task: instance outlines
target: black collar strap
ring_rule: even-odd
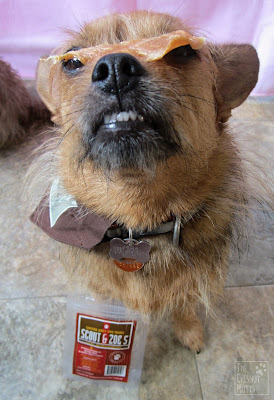
[[[55,180],[52,185],[50,192],[42,201],[31,216],[30,219],[34,223],[52,238],[60,242],[88,249],[92,248],[101,242],[115,238],[120,238],[124,239],[128,238],[135,239],[141,237],[168,233],[173,231],[173,244],[178,247],[181,227],[189,221],[196,212],[190,212],[184,216],[172,216],[156,228],[152,230],[128,230],[123,226],[121,226],[102,216],[85,209],[83,206],[79,206],[74,198],[66,192],[63,186],[59,180]]]
[[[143,236],[149,236],[168,233],[173,231],[173,244],[178,247],[179,242],[181,226],[185,224],[193,217],[194,213],[189,213],[188,217],[175,216],[171,217],[168,221],[164,222],[156,228],[152,230],[142,230],[144,231],[132,230],[131,232],[122,226],[114,224],[107,230],[105,236],[110,239],[118,237],[124,239],[129,238],[131,234],[134,240]]]

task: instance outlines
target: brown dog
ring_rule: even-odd
[[[36,98],[29,93],[21,80],[14,70],[6,63],[0,59],[0,82],[1,86],[0,93],[0,149],[22,141],[30,132],[34,121],[37,128],[37,122],[45,122],[49,117],[49,113],[39,99]]]
[[[259,64],[256,52],[251,45],[231,45],[215,46],[207,43],[195,50],[190,42],[173,48],[153,61],[130,49],[140,40],[152,38],[163,40],[162,35],[180,30],[193,34],[181,21],[168,15],[148,12],[136,12],[124,15],[111,15],[86,25],[50,57],[40,61],[37,77],[37,87],[42,99],[53,114],[59,136],[41,158],[39,173],[33,184],[35,192],[44,195],[36,186],[36,182],[45,182],[48,190],[51,184],[72,202],[63,214],[49,215],[47,195],[32,217],[35,222],[60,242],[61,259],[72,280],[79,280],[86,287],[101,294],[122,300],[128,307],[147,313],[172,314],[176,335],[183,344],[195,352],[203,347],[203,329],[195,313],[196,306],[202,303],[209,310],[214,299],[222,292],[227,270],[228,254],[231,244],[238,240],[237,235],[241,230],[248,198],[241,160],[226,123],[233,109],[244,101],[257,82]],[[111,237],[117,237],[121,246],[125,245],[126,250],[115,249],[116,262],[109,254]],[[145,262],[137,240],[149,243],[151,250]],[[95,47],[92,56],[85,57],[85,48]],[[134,241],[121,241],[132,233]],[[152,53],[159,44],[152,41]]]

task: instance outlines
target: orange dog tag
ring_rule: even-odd
[[[137,262],[135,259],[125,258],[119,261],[114,259],[114,263],[115,263],[117,267],[125,271],[130,272],[138,271],[140,269],[144,266],[144,264],[140,262]]]

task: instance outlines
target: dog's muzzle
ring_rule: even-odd
[[[170,114],[159,100],[159,89],[154,87],[154,94],[151,85],[151,77],[140,61],[128,53],[112,53],[104,56],[97,62],[92,72],[92,81],[90,95],[87,96],[87,104],[81,118],[81,124],[86,152],[84,156],[92,159],[95,165],[106,170],[125,168],[132,168],[140,170],[155,170],[156,164],[160,161],[164,161],[178,150],[178,145],[170,129],[171,125]]]
[[[141,77],[145,75],[146,71],[137,59],[130,54],[122,53],[116,53],[112,54],[108,54],[100,59],[95,66],[92,75],[92,81],[95,87],[107,94],[116,96],[119,103],[120,109],[122,109],[122,99],[125,94],[135,89],[138,85]],[[103,124],[99,128],[100,132],[113,133],[118,131],[122,132],[131,131],[136,128],[142,129],[144,124],[144,117],[131,110],[127,112],[114,113],[105,115]]]

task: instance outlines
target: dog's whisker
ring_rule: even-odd
[[[201,100],[209,104],[215,105],[215,102],[209,100],[203,97],[197,95],[186,93],[181,93],[176,90],[176,86],[171,88],[169,87],[166,89],[169,91],[173,90],[172,91],[176,96],[181,97],[181,96],[184,97],[195,98],[193,99]],[[184,88],[192,86],[192,85],[184,85]],[[193,85],[193,86],[197,87],[195,85]],[[198,88],[202,88],[204,87],[200,87]]]
[[[205,86],[190,84],[184,84],[184,88],[188,87],[192,87],[202,89],[209,89]],[[175,81],[177,85],[178,83],[178,85],[181,84],[181,81],[177,80]]]
[[[63,118],[65,118],[72,115],[75,116],[79,115],[80,113],[84,111],[85,108],[84,107],[81,109],[72,111],[72,112],[62,115]],[[67,120],[61,125],[59,126],[62,126],[74,120],[74,118],[71,118]]]
[[[207,100],[207,99],[194,95],[188,94],[182,94],[181,96],[185,97],[189,97],[204,101],[205,102],[209,104],[215,105],[215,102]]]
[[[190,111],[194,113],[205,122],[207,122],[205,118],[201,115],[201,113],[191,107],[188,107],[188,103],[189,104],[193,106],[193,104],[187,102],[182,99],[182,96],[186,96],[188,95],[185,94],[181,95],[176,88],[172,87],[168,87],[170,88],[167,88],[168,92],[172,93],[184,108],[189,110]],[[189,96],[187,97],[192,97],[194,96]]]
[[[67,117],[71,115],[76,115],[84,111],[85,107],[82,107],[82,108],[74,110],[70,112],[63,115],[63,117]]]
[[[52,159],[53,159],[60,147],[60,146],[63,142],[70,134],[74,132],[74,125],[73,125],[71,126],[70,126],[64,134],[65,135],[61,136],[59,141],[56,146],[55,153],[52,157]]]

